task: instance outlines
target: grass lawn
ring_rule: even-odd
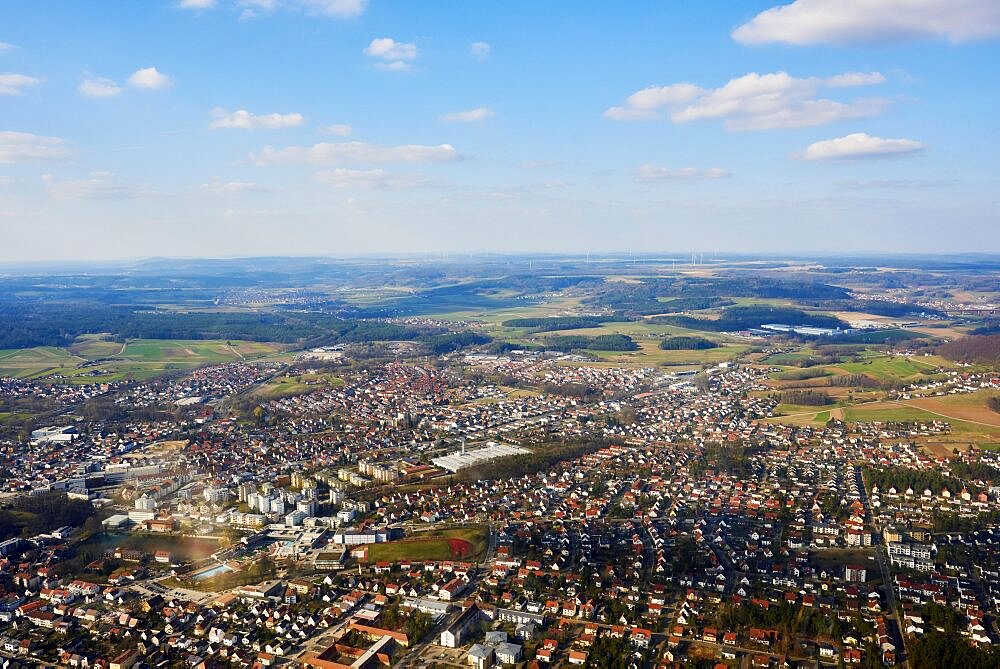
[[[344,385],[344,380],[331,374],[303,374],[292,376],[284,376],[273,378],[253,391],[254,396],[269,400],[293,396],[320,389]]]

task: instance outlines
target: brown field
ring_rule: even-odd
[[[985,405],[987,397],[1000,395],[1000,392],[983,391],[971,394],[921,398],[910,400],[907,403],[933,413],[952,418],[998,428],[1000,431],[1000,413],[994,412]]]

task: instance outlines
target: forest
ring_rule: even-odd
[[[949,360],[983,364],[994,366],[1000,366],[1000,334],[992,334],[990,335],[975,335],[961,338],[944,344],[938,347],[938,353]]]
[[[665,339],[660,344],[661,350],[704,350],[718,348],[719,344],[708,339],[694,336],[678,336]]]
[[[570,352],[574,350],[619,351],[633,351],[638,350],[638,346],[628,335],[614,334],[600,335],[592,337],[580,335],[548,337],[544,342],[547,349],[565,352]]]

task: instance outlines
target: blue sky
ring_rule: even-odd
[[[999,217],[1000,4],[992,0],[803,0],[792,2],[400,2],[385,0],[209,0],[79,3],[37,1],[0,7],[0,260],[466,251],[765,251],[1000,251]]]

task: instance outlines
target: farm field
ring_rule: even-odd
[[[860,362],[840,363],[825,367],[833,371],[840,370],[849,374],[864,374],[877,380],[887,382],[913,380],[936,373],[938,365],[915,358],[896,356],[887,356]]]
[[[503,329],[500,324],[506,320],[522,318],[565,316],[575,312],[580,306],[580,298],[572,297],[556,297],[542,302],[504,308],[462,309],[441,313],[432,311],[422,315],[436,319],[456,321],[478,321],[487,324],[484,330],[491,334],[496,330]]]
[[[276,344],[236,341],[230,342],[218,340],[130,340],[124,346],[120,343],[107,341],[95,336],[83,336],[69,348],[41,347],[0,351],[0,375],[36,379],[57,378],[64,382],[84,384],[117,381],[127,378],[142,380],[173,370],[182,370],[210,364],[256,359],[280,357],[282,347]]]
[[[1000,430],[1000,414],[990,409],[985,402],[991,397],[1000,397],[1000,391],[992,390],[985,390],[976,392],[912,399],[906,403],[927,411],[945,415],[951,418],[994,425]]]
[[[454,559],[469,560],[479,559],[486,550],[488,539],[487,531],[483,526],[413,533],[408,539],[385,543],[368,545],[368,558],[369,562],[410,560],[450,560]]]
[[[907,401],[889,401],[869,403],[843,409],[844,420],[850,422],[920,422],[942,421],[949,423],[952,432],[947,435],[936,435],[920,439],[925,442],[944,443],[965,447],[972,445],[984,448],[1000,448],[1000,421],[994,420],[990,423],[965,420],[915,405],[913,400]]]
[[[749,347],[745,345],[729,344],[712,349],[698,350],[663,350],[659,348],[659,340],[636,340],[641,350],[628,352],[610,351],[589,351],[603,361],[642,367],[673,366],[695,366],[710,365],[734,359]]]

